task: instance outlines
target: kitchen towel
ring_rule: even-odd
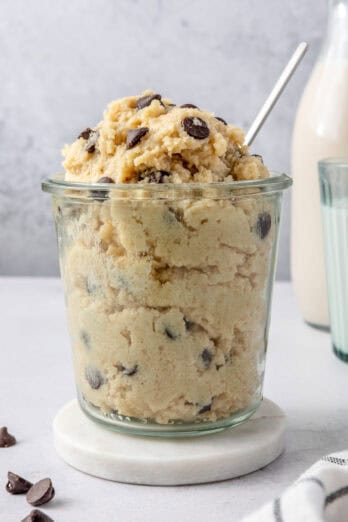
[[[252,514],[244,518],[242,522],[348,522],[348,450],[324,457],[310,468],[291,486],[278,498],[264,506]]]

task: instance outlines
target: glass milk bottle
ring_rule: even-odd
[[[329,0],[328,21],[327,33],[319,56],[301,99],[295,122],[292,149],[292,169],[294,184],[292,196],[292,257],[291,261],[294,290],[304,319],[310,324],[320,327],[328,327],[329,323],[320,206],[318,171],[317,163],[321,159],[329,157],[348,157],[348,0]]]

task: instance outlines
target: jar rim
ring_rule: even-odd
[[[105,183],[84,183],[68,181],[64,179],[64,174],[58,174],[52,177],[43,180],[41,186],[43,191],[62,197],[70,197],[88,199],[112,199],[116,198],[145,199],[174,199],[186,197],[211,197],[216,198],[223,197],[255,195],[261,194],[265,192],[276,192],[284,190],[292,185],[292,179],[287,174],[270,171],[270,177],[261,179],[237,181],[202,183],[169,183],[157,184],[147,183],[143,184],[117,183],[113,184]]]

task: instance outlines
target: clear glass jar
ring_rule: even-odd
[[[256,410],[262,400],[262,389],[282,192],[292,182],[286,175],[274,175],[270,178],[256,181],[203,184],[92,185],[64,182],[62,176],[44,181],[42,189],[52,194],[62,277],[64,286],[79,403],[89,417],[117,430],[142,435],[185,436],[213,432],[242,422]]]

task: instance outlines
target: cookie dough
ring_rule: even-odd
[[[155,199],[144,195],[144,199],[110,198],[103,200],[97,197],[86,202],[65,198],[55,202],[56,219],[61,248],[61,266],[65,288],[77,383],[80,394],[86,404],[94,405],[107,415],[130,417],[159,423],[215,421],[252,408],[260,402],[266,344],[268,294],[279,208],[271,196],[250,195],[238,198],[205,196],[203,191],[202,197]],[[178,107],[150,91],[139,97],[132,97],[111,103],[103,121],[94,130],[86,129],[73,145],[65,148],[66,179],[72,181],[114,183],[170,183],[222,181],[268,177],[268,171],[259,156],[250,156],[243,144],[243,135],[240,130],[219,120],[212,114],[190,106]]]
[[[98,182],[102,177],[106,177],[117,183],[160,182],[164,183],[211,182],[264,178],[270,174],[259,156],[253,156],[248,153],[248,148],[243,144],[244,134],[241,130],[209,112],[201,110],[191,104],[176,106],[170,100],[162,98],[151,91],[145,91],[141,97],[128,97],[111,103],[104,115],[104,119],[93,129],[89,128],[82,132],[73,144],[64,148],[63,153],[65,157],[64,165],[67,180],[82,182]]]

